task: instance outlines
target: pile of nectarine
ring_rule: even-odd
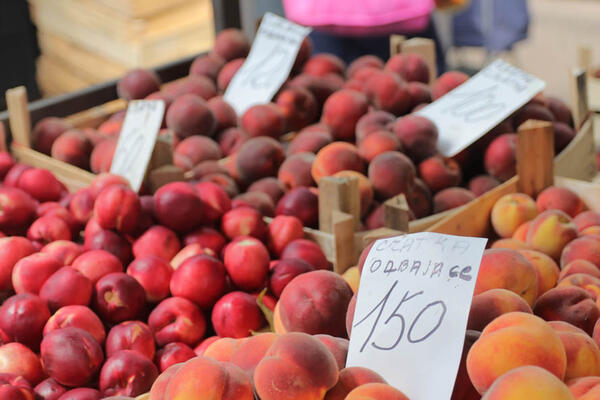
[[[336,56],[329,54],[312,54],[309,38],[303,41],[290,77],[270,103],[254,105],[239,116],[222,95],[232,77],[245,60],[251,45],[240,31],[228,29],[217,35],[214,51],[197,58],[191,66],[187,77],[163,85],[153,72],[139,69],[128,72],[118,83],[118,95],[124,99],[154,99],[165,101],[166,111],[163,127],[159,134],[172,141],[174,164],[187,172],[186,176],[193,181],[212,182],[222,187],[237,202],[244,203],[269,215],[295,215],[311,228],[317,225],[317,184],[320,177],[351,174],[359,178],[363,228],[372,229],[383,226],[383,201],[402,192],[407,196],[412,218],[419,218],[460,206],[515,175],[516,128],[527,119],[549,120],[554,124],[556,151],[562,150],[575,135],[570,110],[561,100],[540,94],[497,126],[488,134],[454,158],[442,157],[437,150],[438,130],[428,119],[412,113],[465,82],[468,76],[453,70],[442,75],[429,87],[429,68],[421,56],[413,54],[398,54],[385,61],[371,55],[360,57],[347,66]],[[125,112],[120,110],[96,128],[74,129],[61,119],[48,117],[38,123],[33,132],[34,148],[61,160],[98,173],[109,171]]]

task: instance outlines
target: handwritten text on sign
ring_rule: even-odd
[[[138,191],[143,181],[147,167],[152,155],[157,137],[163,118],[165,106],[163,100],[136,100],[129,102],[126,115],[110,169],[111,173],[120,175],[128,180],[133,190]]]
[[[225,100],[233,107],[240,116],[252,105],[268,103],[288,77],[296,58],[301,43],[306,36],[310,32],[310,28],[302,27],[272,13],[266,13],[262,20],[250,52],[246,60],[230,82],[224,95]]]
[[[426,117],[435,123],[438,128],[439,134],[438,147],[441,153],[446,156],[454,156],[474,142],[543,90],[545,86],[544,82],[501,60],[497,60],[481,71],[466,82],[429,105],[418,111],[417,114]]]
[[[412,400],[439,400],[450,399],[459,365],[470,306],[479,267],[487,239],[454,236],[425,232],[377,240],[368,255],[363,268],[352,328],[347,366],[360,366],[370,368],[382,375],[388,383],[398,388]]]

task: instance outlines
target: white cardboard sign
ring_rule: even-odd
[[[248,56],[245,62],[235,75],[228,86],[223,98],[236,110],[237,114],[241,116],[252,105],[268,103],[288,77],[293,66],[302,41],[307,36],[311,29],[293,23],[272,13],[265,13]]]
[[[412,400],[449,400],[451,396],[461,356],[471,302],[481,260],[487,239],[456,236],[427,232],[424,232],[377,240],[368,254],[362,272],[346,365],[370,368],[384,377],[389,384],[399,389]]]
[[[111,166],[110,172],[121,176],[128,180],[133,190],[139,191],[146,173],[147,167],[152,155],[157,137],[163,120],[165,105],[162,100],[135,100],[129,102],[126,115],[116,148]]]
[[[471,78],[466,82],[416,113],[433,121],[438,128],[439,133],[438,148],[443,155],[449,157],[456,155],[490,130],[544,89],[545,82],[521,70],[502,60],[496,60]]]

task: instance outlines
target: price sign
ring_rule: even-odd
[[[459,365],[466,329],[468,315],[481,260],[487,239],[455,236],[424,232],[379,240],[375,242],[367,257],[363,268],[352,328],[347,362],[347,366],[360,366],[372,369],[384,377],[390,385],[395,386],[413,400],[439,400],[450,399]]]
[[[235,75],[228,86],[223,98],[235,109],[238,115],[242,115],[250,106],[269,102],[288,77],[294,63],[302,41],[307,36],[311,29],[293,23],[272,13],[266,13],[257,32],[255,39],[247,59]]]
[[[146,173],[147,167],[152,155],[159,130],[162,123],[165,107],[164,101],[159,100],[137,100],[129,102],[126,115],[110,169],[111,173],[120,175],[128,180],[133,190],[139,191]]]
[[[439,130],[438,148],[443,155],[450,157],[457,154],[482,136],[544,89],[546,83],[502,60],[496,60],[466,82],[416,113],[433,121]]]

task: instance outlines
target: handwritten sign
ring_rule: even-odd
[[[159,130],[162,123],[165,107],[164,101],[159,100],[137,100],[129,102],[126,115],[110,169],[111,173],[120,175],[128,180],[133,190],[138,191],[145,176],[147,167],[152,155]]]
[[[354,317],[347,361],[347,366],[360,366],[370,368],[382,375],[390,385],[395,386],[412,400],[439,400],[450,399],[459,365],[466,329],[468,315],[481,260],[487,239],[455,236],[425,232],[377,240],[368,255],[363,268]]]
[[[230,82],[224,95],[224,99],[235,109],[238,115],[242,115],[250,106],[269,102],[288,77],[294,63],[302,41],[307,36],[311,29],[293,23],[272,13],[266,13],[262,21],[247,59]]]
[[[416,113],[433,121],[438,128],[439,133],[438,148],[443,155],[450,157],[457,154],[482,136],[544,89],[546,83],[502,60],[496,60],[466,82]]]

